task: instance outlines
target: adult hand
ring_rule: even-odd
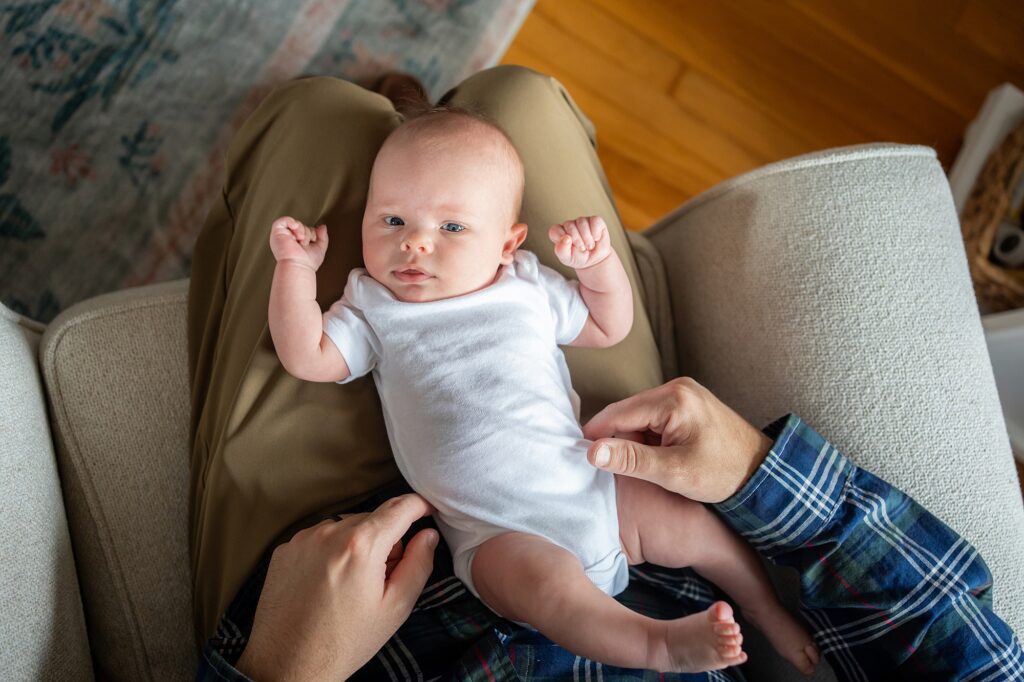
[[[693,379],[681,378],[610,405],[593,417],[583,428],[583,436],[595,441],[588,450],[588,459],[592,465],[611,472],[650,481],[666,489],[702,502],[721,502],[737,492],[762,462],[772,444],[771,440]]]
[[[274,549],[267,576],[256,610],[250,640],[235,668],[256,680],[345,679],[367,662],[408,617],[432,569],[433,553],[439,539],[436,531],[428,528],[416,534],[403,550],[401,538],[413,522],[433,511],[420,495],[408,494],[392,498],[371,513],[351,515],[340,521],[327,520],[297,533],[290,541]]]

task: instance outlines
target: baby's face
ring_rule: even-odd
[[[498,154],[497,141],[478,135],[476,140],[460,138],[458,144],[430,145],[412,135],[400,140],[389,140],[375,161],[362,227],[364,263],[370,275],[404,302],[426,302],[463,295],[488,286],[494,281],[501,265],[511,263],[516,249],[525,236],[526,225],[516,223],[512,215],[517,197],[506,166]]]

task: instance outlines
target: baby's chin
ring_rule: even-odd
[[[408,303],[425,303],[440,300],[451,297],[450,295],[439,294],[435,292],[428,292],[423,290],[423,288],[418,288],[412,291],[401,291],[391,287],[387,287],[392,294],[400,301]]]
[[[479,289],[469,289],[464,291],[446,292],[431,291],[422,287],[418,287],[410,289],[399,289],[391,287],[387,287],[397,300],[407,303],[426,303],[449,299],[458,297],[472,293]]]
[[[435,301],[460,295],[459,293],[451,293],[440,290],[437,278],[432,278],[423,282],[412,283],[394,282],[374,278],[387,289],[399,301],[410,303],[423,303]]]

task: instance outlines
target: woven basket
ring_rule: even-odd
[[[1005,268],[989,260],[996,232],[1008,209],[1012,193],[1024,173],[1024,121],[1004,139],[989,157],[977,179],[961,215],[961,225],[973,284],[980,306],[989,313],[1024,307],[1024,269]]]

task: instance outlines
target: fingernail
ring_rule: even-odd
[[[439,538],[437,532],[433,532],[428,534],[427,541],[428,546],[432,548],[437,546]]]
[[[610,450],[606,445],[602,444],[595,452],[595,465],[601,467],[606,466],[610,461]]]

